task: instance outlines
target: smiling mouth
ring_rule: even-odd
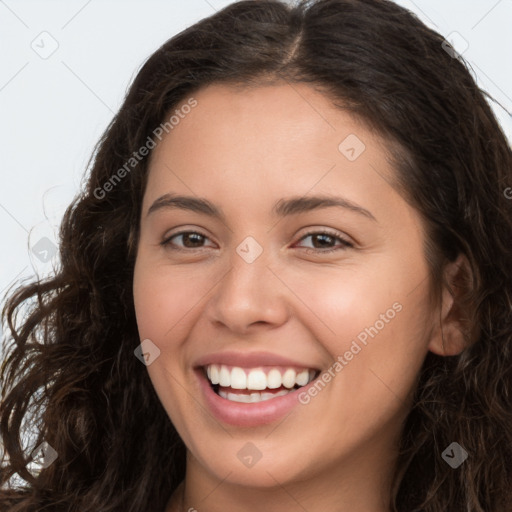
[[[214,392],[219,396],[229,401],[247,403],[257,403],[286,395],[308,384],[319,376],[320,371],[312,368],[268,367],[244,368],[218,364],[210,364],[202,368],[205,376]]]

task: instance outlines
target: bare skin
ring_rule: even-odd
[[[421,365],[428,351],[448,355],[460,352],[464,346],[451,295],[445,290],[441,309],[430,308],[428,269],[423,250],[423,226],[419,215],[388,183],[394,171],[387,158],[385,143],[309,85],[283,84],[240,91],[215,84],[196,93],[197,106],[162,140],[152,155],[148,183],[143,202],[140,237],[134,277],[134,296],[140,340],[149,338],[162,352],[147,368],[160,400],[189,450],[185,481],[170,499],[166,511],[222,512],[229,510],[260,512],[314,511],[389,512],[389,484],[396,461],[397,445]],[[262,351],[290,357],[327,372],[340,355],[347,364],[306,404],[296,405],[284,419],[257,427],[240,427],[220,422],[208,408],[192,368],[199,356],[227,350],[241,352]],[[319,195],[340,196],[371,212],[371,216],[347,208],[329,207],[278,218],[271,211],[275,202],[292,196],[309,197]],[[147,213],[154,201],[167,192],[209,199],[224,213],[224,221],[193,211],[163,208]],[[365,149],[353,162],[337,147],[351,133],[365,144]],[[250,264],[235,249],[250,235],[263,250]],[[360,334],[373,325],[379,331],[349,360],[345,355]],[[243,465],[237,454],[250,441],[262,455],[253,467]],[[166,247],[159,243],[182,230],[200,233],[204,237],[175,236]],[[460,260],[446,268],[449,276],[454,275]],[[329,237],[305,234],[329,230]],[[353,245],[345,247],[337,237]]]

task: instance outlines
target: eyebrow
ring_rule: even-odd
[[[295,197],[277,200],[272,209],[273,215],[283,217],[309,212],[314,210],[332,207],[343,208],[367,217],[376,222],[378,222],[371,212],[347,199],[342,197],[319,195],[321,196]],[[225,216],[220,209],[207,199],[168,193],[155,200],[148,210],[147,216],[159,210],[166,209],[181,209],[203,214],[219,219],[226,222]]]

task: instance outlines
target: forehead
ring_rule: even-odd
[[[307,84],[282,82],[274,85],[241,88],[223,84],[214,84],[199,90],[193,96],[194,108],[186,107],[192,98],[185,98],[173,111],[181,116],[173,115],[173,125],[153,152],[150,168],[159,167],[163,161],[173,161],[175,165],[185,166],[190,170],[204,170],[211,174],[214,164],[221,164],[222,169],[227,170],[234,166],[240,169],[240,160],[244,161],[243,169],[259,170],[259,174],[268,172],[274,175],[292,166],[295,173],[301,173],[301,162],[306,160],[309,167],[314,159],[318,167],[359,168],[355,160],[353,150],[361,154],[363,160],[380,160],[381,169],[387,156],[384,141],[353,118],[349,112],[334,105],[328,97]]]
[[[181,133],[175,139],[188,137],[190,131],[199,131],[204,137],[220,139],[225,135],[230,139],[236,137],[239,129],[243,129],[243,137],[247,142],[246,135],[252,132],[251,140],[264,139],[270,142],[277,139],[280,145],[287,141],[293,144],[300,136],[303,143],[306,136],[335,134],[341,130],[367,131],[346,112],[333,104],[329,97],[315,89],[310,85],[302,83],[292,84],[282,81],[272,85],[252,86],[236,86],[228,84],[213,84],[197,91],[194,95],[198,105],[183,119]]]
[[[145,208],[161,194],[171,192],[202,196],[222,205],[226,202],[257,212],[265,205],[269,208],[283,197],[310,194],[337,194],[341,192],[354,201],[385,208],[390,195],[397,196],[386,181],[393,173],[384,140],[361,124],[346,111],[336,107],[328,97],[306,84],[292,84],[284,83],[250,88],[238,88],[223,84],[213,84],[194,93],[195,107],[181,111],[179,120],[156,147],[151,158],[149,177],[145,200]],[[178,112],[191,98],[185,98],[173,111]]]

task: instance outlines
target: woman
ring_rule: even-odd
[[[100,141],[86,186],[67,211],[61,229],[61,265],[54,278],[24,286],[11,295],[4,311],[15,342],[3,367],[1,432],[9,459],[3,461],[2,484],[17,472],[31,487],[1,490],[0,503],[11,511],[45,510],[116,511],[322,510],[503,512],[511,509],[512,456],[511,203],[512,152],[489,106],[460,58],[446,48],[443,39],[404,9],[388,1],[316,0],[292,6],[272,0],[237,2],[172,38],[150,57],[136,77],[122,107]],[[35,393],[41,389],[38,440],[44,467],[34,476],[25,468],[31,457],[18,446],[20,426]],[[37,297],[27,317],[16,326],[16,313]]]

